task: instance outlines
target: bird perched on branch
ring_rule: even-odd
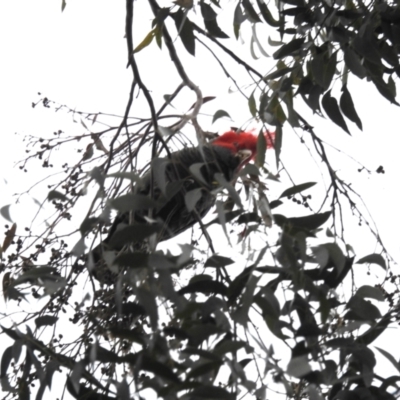
[[[143,177],[134,194],[127,195],[131,203],[130,211],[120,212],[109,231],[108,235],[103,244],[112,249],[120,249],[123,245],[137,241],[140,235],[148,236],[156,230],[158,234],[158,241],[169,239],[183,232],[201,220],[215,204],[216,190],[228,183],[232,183],[241,169],[256,157],[258,136],[252,133],[228,131],[204,146],[184,149],[171,153],[169,158],[158,158],[152,161],[151,170]],[[275,133],[267,131],[264,135],[266,142],[266,148],[273,148]],[[149,228],[149,219],[159,223],[153,225],[153,229]]]

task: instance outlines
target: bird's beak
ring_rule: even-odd
[[[241,150],[239,150],[236,155],[238,156],[242,163],[243,162],[247,160],[252,157],[252,153],[251,150],[245,149]]]

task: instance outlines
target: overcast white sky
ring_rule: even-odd
[[[13,163],[23,156],[24,147],[21,141],[24,135],[48,135],[59,129],[69,132],[84,132],[83,126],[73,123],[69,115],[41,109],[31,109],[31,102],[37,100],[37,92],[77,110],[123,114],[128,96],[131,72],[125,68],[127,59],[124,35],[125,2],[98,0],[68,0],[66,10],[61,14],[61,0],[21,0],[0,2],[0,49],[1,53],[0,82],[0,207],[13,202],[12,194],[25,188],[35,180],[32,174],[25,174],[13,168]],[[357,166],[337,157],[336,166],[342,176],[348,176],[359,190],[376,221],[385,244],[393,256],[398,259],[400,247],[399,238],[400,217],[398,204],[399,188],[399,108],[391,105],[381,97],[373,86],[355,78],[350,81],[350,89],[357,109],[364,125],[364,133],[352,126],[352,138],[331,123],[316,117],[312,121],[318,133],[329,142],[342,148],[373,171],[371,175],[357,172]],[[221,107],[228,111],[235,121],[221,121],[212,128],[221,132],[233,125],[241,125],[248,116],[248,111],[237,107],[235,97],[228,94],[229,82],[223,80],[223,74],[219,71],[214,77],[210,72],[217,68],[215,63],[206,64],[188,55],[186,59],[188,71],[194,81],[202,88],[204,96],[220,95],[219,99],[206,105],[203,110],[211,114]],[[137,55],[139,67],[144,66],[143,79],[151,91],[157,94],[156,102],[161,102],[163,94],[171,93],[176,87],[172,83],[166,52],[160,52],[155,44]],[[282,156],[286,164],[295,166],[292,172],[297,184],[313,180],[310,176],[319,175],[316,166],[308,160],[306,152],[299,147],[298,139],[289,128],[285,132],[284,148]],[[372,240],[363,235],[363,230],[355,228],[349,234],[359,257],[373,252]],[[134,21],[135,43],[139,43],[151,28],[150,13]],[[26,212],[34,209],[33,201],[27,199],[23,206],[12,207],[12,218],[23,224],[28,217]],[[194,102],[194,96],[188,92],[187,98],[177,101],[177,109],[182,113]],[[249,57],[249,45],[237,43],[234,51]],[[272,199],[276,198],[287,186],[271,184]],[[258,64],[267,71],[274,64],[270,59],[261,58]],[[225,31],[233,37],[230,20],[221,22]],[[374,173],[380,164],[385,168],[385,175]],[[133,106],[135,116],[141,111]],[[270,55],[275,51],[264,46]],[[198,45],[198,55],[204,54]],[[138,6],[147,2],[134,2]],[[233,64],[232,69],[238,71],[238,67]],[[42,201],[48,193],[43,192]],[[170,5],[168,0],[161,4]]]

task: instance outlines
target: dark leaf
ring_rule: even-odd
[[[11,227],[7,232],[2,245],[1,251],[4,252],[5,252],[12,243],[14,239],[16,233],[16,229],[17,227],[16,223],[13,223]]]
[[[95,217],[87,217],[82,223],[79,229],[81,233],[82,236],[84,236],[94,228],[96,227],[99,222],[99,218]]]
[[[353,74],[360,78],[361,79],[365,78],[366,74],[366,71],[360,60],[359,56],[349,47],[348,46],[344,52],[344,60],[347,66]]]
[[[342,94],[340,100],[340,107],[344,115],[357,125],[357,126],[361,131],[362,129],[362,123],[355,109],[353,101],[349,91],[348,90],[346,85],[345,84],[342,88]]]
[[[278,207],[279,206],[283,204],[283,202],[279,200],[275,200],[270,202],[270,206],[271,210]]]
[[[124,245],[130,243],[141,242],[146,238],[159,231],[161,227],[157,224],[140,224],[136,223],[136,224],[125,227],[115,232],[112,236],[108,244],[112,248],[120,248]]]
[[[12,346],[10,346],[5,349],[2,355],[0,371],[0,378],[4,378],[6,376],[8,368],[12,359]]]
[[[290,360],[286,370],[287,374],[288,374],[297,378],[300,378],[309,373],[313,370],[312,369],[308,361],[308,359],[307,355],[305,355],[301,356],[295,357]]]
[[[143,306],[150,318],[151,326],[153,330],[156,330],[158,326],[158,309],[154,293],[144,287],[136,288],[136,293],[139,303]]]
[[[236,222],[239,224],[247,223],[246,224],[253,222],[258,224],[262,221],[261,220],[259,216],[256,212],[251,212],[253,213],[245,213],[241,215],[240,216]]]
[[[186,208],[187,208],[189,212],[191,212],[195,209],[196,205],[201,198],[202,196],[202,188],[198,188],[190,191],[185,194],[185,200]]]
[[[287,197],[292,196],[305,190],[312,187],[317,183],[315,182],[307,182],[307,183],[296,185],[284,191],[279,198]]]
[[[214,362],[206,362],[190,370],[187,375],[187,379],[196,378],[206,374],[210,374],[211,373],[216,375],[217,374],[219,369],[223,363],[222,361],[217,362],[213,361]]]
[[[233,264],[234,262],[232,259],[214,254],[209,258],[207,260],[204,265],[204,267],[213,267],[218,268],[225,267],[225,266]]]
[[[166,196],[167,187],[166,172],[166,168],[170,163],[169,159],[159,158],[158,157],[153,159],[151,163],[152,165],[152,171],[154,179],[154,180],[157,184],[157,187],[160,189],[164,196]],[[160,130],[160,125],[159,128]]]
[[[353,46],[356,51],[367,59],[371,62],[377,65],[381,66],[382,64],[381,60],[381,56],[375,44],[375,40],[369,37],[371,34],[367,33],[362,36],[363,37],[357,36],[353,41]]]
[[[242,278],[242,283],[245,283],[245,289],[240,306],[238,306],[237,310],[232,314],[232,318],[237,322],[241,324],[242,326],[247,327],[247,323],[249,319],[249,310],[254,302],[254,294],[258,280],[260,279],[260,277],[256,277],[252,274],[249,279],[243,280]],[[229,293],[229,300],[233,300],[232,294],[233,293]],[[229,288],[229,292],[233,291],[232,290],[232,284]],[[236,290],[240,288],[237,285]],[[244,277],[247,278],[247,276]]]
[[[221,187],[225,188],[228,192],[231,198],[239,208],[243,208],[239,194],[237,192],[233,186],[233,185],[228,182],[225,178],[223,174],[218,172],[219,173],[215,173],[214,177]]]
[[[332,27],[331,28],[329,32],[330,34],[329,36],[331,40],[335,42],[339,42],[342,45],[348,42],[351,36],[350,32],[341,25],[336,26]]]
[[[302,217],[297,217],[287,218],[281,215],[274,215],[275,221],[281,228],[285,224],[291,225],[297,227],[303,228],[311,231],[316,229],[325,223],[329,218],[332,212],[325,212],[318,214],[313,214],[308,216]]]
[[[203,385],[195,389],[189,393],[191,399],[195,399],[216,400],[236,400],[236,393],[231,393],[224,389],[220,387]]]
[[[146,210],[159,207],[160,203],[154,200],[147,196],[138,194],[126,194],[114,199],[110,202],[110,206],[115,209],[122,213],[130,211],[142,210]]]
[[[228,353],[235,353],[240,349],[247,346],[247,342],[242,341],[224,340],[218,344],[214,349],[214,353],[220,355],[218,356],[222,356]]]
[[[233,21],[234,31],[236,39],[238,39],[239,35],[240,27],[242,23],[246,20],[246,18],[243,13],[240,2],[238,2],[234,13],[234,23]]]
[[[148,356],[143,356],[141,359],[140,367],[145,370],[153,373],[159,377],[175,383],[180,383],[179,377],[173,372],[169,366],[154,359]]]
[[[366,256],[357,261],[356,264],[361,264],[365,263],[369,264],[371,263],[376,264],[383,268],[385,271],[387,268],[386,263],[382,255],[374,253]]]
[[[282,76],[287,74],[295,69],[294,67],[288,68],[290,67],[286,67],[279,69],[265,76],[263,79],[266,81],[278,78]]]
[[[256,117],[257,113],[257,109],[256,102],[254,97],[254,93],[253,91],[250,97],[249,96],[248,104],[250,112],[253,117]]]
[[[302,46],[304,42],[305,38],[300,38],[298,39],[294,39],[288,43],[284,45],[273,54],[274,59],[281,59],[285,57],[290,55],[294,55]]]
[[[345,315],[346,319],[358,320],[367,321],[371,321],[381,317],[381,315],[377,307],[360,297],[355,294],[350,300],[347,305],[350,311]]]
[[[191,55],[195,56],[195,38],[193,32],[193,26],[191,22],[187,17],[187,14],[180,9],[175,13],[170,15],[173,17],[180,38],[185,48]]]
[[[257,166],[261,167],[264,165],[265,161],[266,145],[267,147],[266,140],[266,139],[261,129],[257,139],[256,162]]]
[[[277,168],[279,166],[280,156],[282,144],[283,136],[283,130],[281,126],[277,126],[276,129],[275,134],[274,151],[275,149],[276,164]]]
[[[383,316],[379,322],[357,338],[356,342],[361,344],[368,345],[378,338],[386,329],[391,321],[391,313],[388,313]]]
[[[281,23],[279,20],[275,20],[272,15],[264,1],[265,0],[257,0],[257,3],[261,13],[265,21],[268,24],[273,27],[278,27],[282,24]]]
[[[329,118],[336,124],[341,127],[344,131],[350,134],[345,121],[341,113],[336,99],[332,97],[330,91],[328,91],[323,97],[322,101],[322,105]]]
[[[57,200],[66,201],[69,199],[65,195],[57,191],[53,190],[48,193],[47,201]]]
[[[366,285],[364,285],[359,288],[356,293],[356,296],[363,298],[371,298],[380,301],[384,301],[385,299],[382,290],[377,287],[370,286]]]
[[[35,320],[36,327],[39,328],[42,326],[51,326],[55,324],[57,322],[58,318],[59,317],[48,315],[42,315],[44,316],[37,317]]]
[[[120,328],[111,328],[107,331],[109,331],[112,337],[129,340],[129,341],[134,342],[140,344],[144,346],[146,342],[144,335],[136,330]],[[147,314],[143,311],[144,312],[140,315],[144,315]],[[129,315],[133,316],[132,314]]]
[[[387,358],[394,367],[400,372],[400,364],[395,358],[392,354],[385,350],[381,348],[377,347],[376,348],[383,356]]]
[[[21,338],[19,334],[15,331],[11,329],[7,328],[4,327],[0,325],[0,326],[4,333],[6,333],[9,337],[15,341],[20,340]]]
[[[213,117],[212,122],[213,123],[217,120],[223,117],[227,117],[227,118],[231,119],[230,115],[224,110],[220,110],[216,111]]]
[[[375,85],[377,89],[381,94],[384,97],[392,103],[398,105],[400,104],[396,101],[395,96],[391,87],[382,80],[384,79],[376,79],[372,78],[372,80]]]
[[[223,283],[212,280],[207,279],[203,280],[199,280],[191,283],[177,292],[182,295],[189,293],[197,293],[197,292],[206,294],[213,293],[220,294],[225,296],[227,292],[227,287]]]
[[[242,0],[242,4],[246,12],[247,16],[252,23],[261,22],[261,21],[259,17],[249,0]]]
[[[51,389],[52,383],[52,379],[54,372],[55,372],[59,369],[59,365],[58,362],[51,360],[47,363],[46,368],[46,377],[45,381],[47,386]]]
[[[212,36],[220,38],[229,38],[229,36],[224,33],[220,28],[217,23],[216,17],[217,17],[216,13],[215,12],[210,5],[203,2],[201,2],[200,5],[201,11],[206,29]]]
[[[196,355],[204,359],[210,360],[218,362],[222,362],[222,358],[214,353],[212,353],[208,351],[196,348],[191,347],[187,347],[181,351],[183,354]]]
[[[127,252],[118,255],[114,260],[114,264],[133,268],[139,268],[150,267],[156,269],[166,269],[174,267],[175,265],[169,258],[162,254],[155,253],[151,254],[135,252]]]
[[[11,205],[7,205],[2,207],[1,207],[0,211],[0,215],[4,218],[8,220],[9,222],[13,223],[12,219],[11,218],[9,210],[10,210]]]

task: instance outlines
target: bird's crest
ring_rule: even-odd
[[[253,159],[256,157],[258,136],[252,132],[236,132],[232,130],[223,134],[214,140],[212,144],[230,149],[234,153],[236,154],[244,150],[251,151],[251,157],[248,159]],[[264,134],[266,141],[266,148],[274,148],[275,132],[266,131]]]

